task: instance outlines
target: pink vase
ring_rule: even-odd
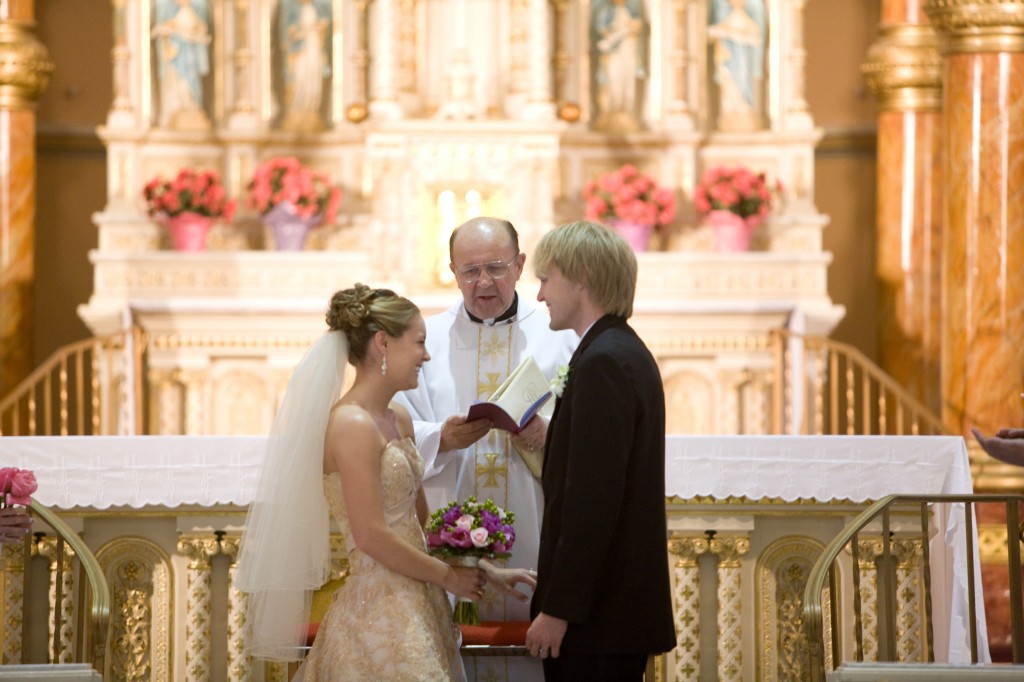
[[[608,221],[609,226],[627,242],[635,252],[646,252],[653,232],[653,225],[637,223],[616,219]]]
[[[725,253],[737,253],[749,250],[751,238],[756,222],[745,218],[729,211],[716,210],[708,213],[706,220],[714,228],[717,251]]]
[[[324,216],[319,214],[306,218],[299,215],[295,207],[289,202],[283,202],[275,206],[262,217],[263,222],[271,227],[274,241],[277,249],[284,251],[303,251],[309,231],[321,223]]]
[[[214,218],[189,211],[165,219],[169,230],[173,247],[176,251],[193,252],[205,251],[208,231],[214,222]]]

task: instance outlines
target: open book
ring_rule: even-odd
[[[473,404],[469,409],[467,417],[470,421],[483,418],[491,419],[494,427],[508,431],[514,434],[519,432],[552,396],[548,381],[532,356],[528,356],[521,363],[486,401]]]

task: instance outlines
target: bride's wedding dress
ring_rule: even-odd
[[[452,622],[451,607],[446,594],[441,587],[403,576],[386,568],[354,547],[339,476],[334,473],[324,476],[324,490],[330,509],[347,541],[350,571],[323,620],[313,646],[302,667],[302,682],[316,681],[371,680],[436,682],[440,680],[466,680],[458,649],[458,627]],[[398,535],[426,553],[425,537],[416,514],[415,504],[423,473],[423,464],[412,440],[389,441],[381,455],[381,481],[385,520]]]

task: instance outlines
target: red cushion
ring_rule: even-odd
[[[312,646],[313,643],[320,627],[320,622],[312,622],[307,625],[306,646]]]
[[[510,646],[525,646],[525,637],[530,624],[530,621],[513,621],[507,622],[485,621],[477,625],[460,625],[463,638],[463,645]]]

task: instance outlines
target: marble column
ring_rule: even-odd
[[[717,535],[709,541],[710,552],[718,557],[718,585],[717,589],[718,625],[718,644],[717,679],[721,682],[738,681],[743,679],[742,612],[741,557],[750,550],[750,538],[745,535]]]
[[[879,104],[877,158],[876,272],[880,283],[879,315],[880,363],[883,369],[936,414],[940,412],[939,358],[941,202],[941,61],[936,33],[924,15],[919,0],[883,0],[880,35],[870,49],[862,71]]]
[[[376,13],[376,21],[369,22],[376,28],[371,40],[369,60],[371,80],[369,110],[371,116],[384,120],[394,120],[402,118],[402,110],[399,102],[398,87],[398,31],[399,21],[397,0],[379,0],[371,5]]]
[[[923,6],[942,41],[944,93],[943,147],[945,183],[941,348],[942,417],[945,425],[975,445],[969,430],[974,426],[989,434],[1001,427],[1024,426],[1024,314],[1024,198],[1019,180],[1024,170],[1024,0],[1010,0],[996,4],[958,0],[928,0]],[[974,448],[975,490],[981,492],[1020,489],[1021,468],[1000,464]],[[1009,661],[1011,636],[1005,601],[995,599],[987,613],[990,650],[995,661]],[[1009,579],[1005,566],[982,565],[982,576],[985,594],[1005,594]],[[1004,510],[980,504],[978,523],[1000,522]]]
[[[528,18],[527,24],[529,72],[528,96],[524,114],[525,120],[553,120],[555,116],[555,109],[552,93],[552,59],[550,35],[551,21],[549,17],[547,0],[528,0],[527,12]]]
[[[215,536],[202,534],[202,535],[184,535],[179,538],[178,551],[189,558],[187,575],[186,636],[185,669],[182,678],[188,682],[204,682],[211,679],[211,660],[210,656],[211,632],[211,558],[219,552],[219,542]]]
[[[1024,400],[1020,399],[1024,380],[1024,193],[1019,182],[1024,168],[1024,0],[995,3],[961,0],[927,0],[923,7],[943,41],[943,145],[945,185],[941,348],[942,415],[944,423],[954,432],[970,437],[971,426],[990,433],[1003,426],[1024,426]]]
[[[8,393],[32,370],[32,297],[34,273],[34,240],[36,159],[35,154],[36,101],[48,84],[53,67],[46,49],[35,36],[34,0],[5,0],[0,3],[0,196],[4,197],[0,202],[0,398]]]
[[[672,670],[676,682],[698,681],[700,677],[700,575],[698,557],[709,550],[709,540],[704,536],[689,536],[673,532],[668,541],[669,552],[678,558],[673,569],[673,608],[677,639],[677,645],[673,652],[675,661]]]

